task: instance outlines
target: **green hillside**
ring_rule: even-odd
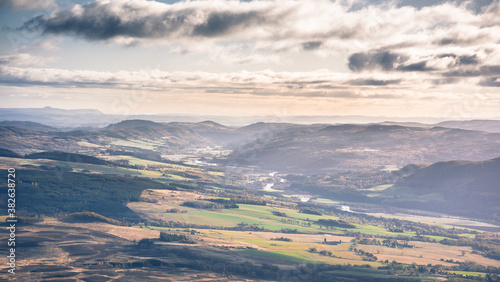
[[[500,167],[500,158],[483,161],[452,161],[440,162],[427,166],[413,168],[413,173],[400,179],[393,187],[385,191],[385,202],[405,207],[423,209],[464,216],[500,221]]]
[[[151,180],[115,175],[104,175],[67,172],[58,176],[56,171],[16,170],[16,176],[17,182],[16,201],[17,216],[36,214],[54,216],[54,215],[81,212],[94,212],[107,217],[118,220],[138,221],[140,217],[125,205],[131,201],[139,201],[142,191],[146,189],[172,189],[171,187]],[[7,193],[1,193],[0,201],[6,202]],[[4,215],[6,210],[1,210]],[[7,205],[1,208],[5,209]]]

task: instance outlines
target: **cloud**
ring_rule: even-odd
[[[367,70],[381,69],[386,71],[393,70],[397,64],[399,64],[408,60],[409,59],[399,54],[392,53],[388,51],[377,51],[375,52],[359,53],[355,53],[349,56],[348,61],[348,66],[350,70],[357,72]]]
[[[489,77],[484,79],[479,82],[479,85],[489,87],[500,87],[500,77]]]
[[[484,74],[490,74],[495,73],[495,66],[483,66],[474,71],[470,68],[482,63],[477,54],[460,54],[448,53],[432,55],[413,53],[402,54],[389,51],[372,51],[364,53],[355,53],[349,56],[348,61],[348,66],[350,70],[357,72],[377,70],[390,71],[413,72],[434,72],[448,76],[453,76],[454,73],[457,76],[472,76]]]
[[[197,66],[210,64],[233,65],[231,71],[244,64],[267,64],[284,69],[284,65],[294,60],[290,66],[295,67],[310,56],[321,57],[321,64],[312,61],[307,67],[330,67],[340,69],[345,66],[338,63],[346,59],[347,67],[351,72],[351,77],[347,78],[302,75],[293,80],[294,75],[283,81],[278,71],[271,77],[254,73],[245,78],[251,82],[240,82],[240,74],[233,77],[239,84],[235,88],[231,85],[227,89],[243,89],[244,83],[252,84],[257,77],[271,81],[282,91],[291,89],[300,95],[308,91],[331,91],[348,87],[371,88],[366,86],[411,87],[420,85],[414,81],[426,81],[429,87],[437,87],[474,80],[474,86],[482,79],[499,76],[495,66],[500,65],[500,23],[498,19],[499,1],[484,1],[476,5],[464,1],[452,2],[443,1],[418,6],[398,5],[397,1],[329,0],[293,1],[289,0],[247,1],[212,0],[208,1],[181,1],[170,4],[155,1],[129,0],[97,0],[29,19],[17,30],[22,31],[39,31],[43,38],[53,39],[68,36],[94,42],[103,42],[121,45],[134,46],[163,44],[167,46],[166,50],[177,55],[192,54]],[[77,85],[87,87],[110,84],[120,81],[125,85],[137,85],[141,83],[130,76],[123,80],[113,75],[113,79],[97,82],[92,79],[79,81],[69,79],[60,85],[69,85],[72,81]],[[153,88],[166,89],[168,85],[191,87],[182,75],[177,83],[169,84],[168,80],[145,78],[144,84],[151,83]],[[210,81],[193,79],[226,87],[229,83],[211,77]],[[16,65],[13,58],[4,58],[4,65]],[[330,82],[312,83],[326,79]],[[31,83],[38,81],[32,77]],[[329,63],[334,60],[333,67]]]
[[[317,48],[341,50],[356,49],[372,50],[382,45],[399,44],[410,41],[420,45],[426,45],[430,42],[440,45],[476,45],[485,41],[498,39],[498,28],[491,24],[491,19],[496,16],[496,7],[494,3],[484,9],[484,13],[476,14],[463,5],[446,3],[430,6],[420,9],[408,6],[397,6],[391,1],[365,5],[357,10],[352,8],[361,1],[331,1],[325,0],[297,1],[226,1],[222,0],[202,1],[182,1],[171,4],[152,1],[134,0],[98,0],[82,5],[76,5],[72,8],[57,11],[48,16],[39,16],[26,21],[20,29],[27,30],[37,30],[45,34],[52,34],[73,36],[93,41],[111,41],[123,44],[153,40],[160,40],[166,42],[189,40],[243,40],[265,42],[275,42],[282,45],[287,44],[308,50]]]
[[[487,66],[482,66],[480,69],[481,74],[486,75],[500,75],[500,65],[485,65]]]
[[[432,68],[431,68],[427,66],[427,62],[426,61],[422,61],[420,62],[414,63],[407,65],[402,65],[397,67],[397,70],[404,71],[432,71],[436,69]]]
[[[486,33],[484,34],[465,35],[461,34],[448,35],[442,38],[438,38],[434,43],[438,45],[475,45],[481,42],[486,42],[491,41],[489,34]]]
[[[500,65],[485,65],[480,67],[472,68],[459,69],[443,73],[443,76],[452,77],[468,77],[485,76],[489,76],[500,75]]]
[[[320,41],[310,41],[302,44],[303,48],[303,49],[308,51],[311,50],[315,50],[319,48],[319,47],[324,43]]]
[[[201,23],[194,26],[192,32],[194,36],[208,37],[212,37],[216,36],[223,35],[230,32],[231,30],[235,30],[243,26],[254,25],[262,20],[267,20],[261,16],[255,11],[241,13],[235,12],[214,12],[209,14],[206,22]]]
[[[36,1],[28,0],[0,0],[0,7],[10,7],[16,9],[25,9],[29,10],[44,9],[52,9],[56,7],[57,5],[54,0],[40,0]]]
[[[356,80],[352,80],[348,82],[348,84],[358,86],[384,86],[394,84],[398,84],[402,81],[401,79],[393,80],[387,80],[367,79],[358,79]]]
[[[118,71],[114,72],[44,68],[25,68],[0,65],[0,91],[12,101],[23,101],[24,105],[45,104],[48,100],[40,99],[38,95],[52,95],[54,103],[77,108],[88,102],[94,107],[106,108],[118,99],[127,105],[130,95],[138,95],[151,102],[142,102],[138,104],[144,112],[159,111],[199,113],[207,110],[227,114],[256,113],[266,114],[277,108],[285,108],[291,112],[295,112],[286,104],[293,102],[300,113],[316,114],[320,112],[327,115],[333,112],[339,113],[347,109],[350,114],[372,113],[385,114],[418,115],[442,113],[448,109],[450,104],[461,104],[464,98],[474,93],[498,93],[498,75],[482,81],[482,85],[476,85],[482,78],[450,78],[437,82],[435,76],[426,72],[391,72],[374,74],[369,72],[343,73],[326,70],[294,72],[264,70],[258,71],[212,72],[190,72],[153,70],[147,71]],[[498,109],[499,102],[492,95],[484,102],[488,109],[481,109],[481,114],[490,114]],[[24,99],[18,95],[28,95]]]
[[[435,56],[435,57],[439,59],[446,58],[452,58],[454,61],[454,65],[475,65],[479,64],[479,59],[477,55],[478,54],[466,55],[459,55],[451,53],[446,53],[448,54],[442,54]]]
[[[445,77],[447,78],[434,79],[430,81],[435,85],[438,85],[453,84],[459,81],[459,79],[454,77]]]
[[[273,15],[269,15],[264,9],[271,5],[261,2],[256,4],[224,1],[182,2],[170,5],[152,1],[135,1],[121,0],[111,1],[100,0],[82,5],[76,5],[71,9],[59,11],[50,16],[41,15],[25,22],[21,29],[31,31],[38,30],[46,34],[67,34],[93,41],[98,40],[108,40],[116,38],[146,39],[195,37],[214,37],[228,35],[236,32],[244,27],[248,29],[255,26],[262,26],[269,22],[274,22]]]
[[[410,60],[410,55],[399,54],[388,51],[373,51],[375,52],[355,53],[349,56],[348,61],[348,66],[350,70],[357,72],[369,70],[398,71],[431,71],[435,69],[427,66],[427,61],[421,61],[413,63],[408,63]]]
[[[260,95],[275,96],[310,97],[365,98],[371,97],[370,93],[359,94],[354,86],[377,85],[397,85],[402,81],[386,77],[379,80],[360,75],[353,79],[352,75],[324,70],[311,72],[276,72],[268,70],[251,72],[245,71],[222,73],[196,72],[169,72],[157,70],[147,71],[132,71],[104,72],[77,70],[69,70],[49,68],[24,68],[5,66],[0,66],[0,84],[7,85],[23,85],[32,86],[37,85],[71,89],[77,88],[132,89],[143,91],[159,91],[163,93],[204,93]]]
[[[45,57],[35,56],[25,53],[21,53],[17,54],[14,54],[2,56],[0,56],[0,66],[2,65],[19,66],[31,66],[42,65],[46,63],[54,60],[54,58],[49,57]]]

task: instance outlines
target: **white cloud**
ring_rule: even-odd
[[[48,62],[55,60],[55,58],[51,57],[46,57],[36,56],[26,53],[19,53],[17,54],[16,54],[0,56],[0,66],[2,65],[17,66],[35,66],[42,65]]]
[[[24,68],[5,66],[0,68],[0,83],[8,85],[46,85],[58,88],[72,88],[131,89],[150,91],[156,91],[182,94],[190,93],[245,94],[263,96],[325,97],[354,98],[406,98],[401,94],[408,89],[417,89],[423,93],[428,89],[445,93],[449,91],[450,87],[462,87],[462,92],[474,89],[479,80],[473,77],[463,77],[459,79],[453,79],[453,85],[449,85],[451,81],[439,81],[432,75],[418,73],[410,74],[393,73],[373,75],[369,73],[361,73],[353,74],[333,72],[328,70],[320,70],[312,72],[276,72],[269,70],[251,72],[245,71],[222,73],[196,72],[169,72],[158,70],[130,72],[126,71],[112,72],[103,72],[79,70],[69,70],[49,68]]]
[[[490,30],[492,17],[498,15],[496,6],[492,4],[484,14],[476,14],[462,6],[447,3],[424,8],[419,10],[410,6],[398,7],[390,2],[384,4],[367,6],[362,9],[354,11],[340,1],[315,0],[307,1],[255,1],[247,2],[216,0],[179,2],[170,5],[152,1],[109,0],[98,0],[82,6],[77,5],[71,9],[57,12],[48,17],[36,18],[26,24],[26,28],[35,27],[46,33],[69,35],[85,38],[89,40],[116,40],[120,43],[135,41],[193,39],[197,41],[204,40],[244,40],[262,42],[293,42],[297,44],[312,41],[334,41],[341,45],[352,44],[371,49],[384,45],[393,44],[412,38],[411,42],[429,43],[435,41],[433,37],[443,35],[443,31],[459,37],[476,36],[499,38],[496,29]],[[474,44],[465,38],[462,44]]]
[[[53,9],[57,7],[56,1],[52,0],[39,0],[35,1],[29,0],[0,0],[0,6],[4,6],[11,7],[17,9],[39,10],[48,9]]]
[[[246,2],[223,0],[178,2],[171,5],[153,1],[121,0],[99,0],[83,5],[76,5],[70,9],[57,11],[49,16],[33,18],[22,26],[27,30],[38,30],[42,33],[76,37],[91,41],[103,41],[126,46],[167,44],[173,52],[204,54],[228,64],[242,64],[268,61],[276,62],[291,54],[313,52],[320,56],[381,50],[401,53],[411,57],[410,61],[418,62],[454,49],[454,54],[468,54],[472,52],[489,52],[488,61],[500,61],[500,26],[498,22],[499,5],[497,0],[485,9],[483,13],[477,13],[466,8],[470,3],[457,4],[447,3],[417,9],[410,6],[397,6],[395,1],[389,1],[376,5],[366,5],[352,11],[352,5],[358,5],[365,1],[334,1],[322,0],[300,1],[254,1]]]

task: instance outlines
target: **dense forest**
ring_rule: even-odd
[[[139,221],[140,217],[126,206],[126,202],[139,201],[142,191],[146,189],[173,189],[173,187],[150,180],[116,175],[104,175],[67,172],[59,175],[53,171],[17,170],[18,185],[16,196],[17,210],[18,215],[36,215],[40,214],[52,216],[80,212],[93,212],[116,220]],[[7,194],[3,192],[0,196],[1,201],[6,201]],[[5,209],[6,204],[0,208]],[[6,210],[1,211],[6,214]]]

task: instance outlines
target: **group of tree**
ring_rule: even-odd
[[[460,237],[458,240],[444,239],[438,242],[445,245],[460,246],[470,246],[474,250],[473,253],[477,253],[489,258],[497,260],[500,260],[500,241],[496,240],[484,239],[480,239],[480,237],[472,238]]]
[[[80,223],[101,222],[116,225],[122,224],[118,221],[101,215],[93,212],[75,212],[77,213],[72,213],[62,217],[61,221],[72,222]]]
[[[283,212],[278,212],[280,211],[273,210],[272,213],[273,215],[281,217],[287,217],[287,214]]]
[[[269,240],[283,241],[288,242],[292,242],[292,239],[285,237],[274,237],[276,238],[272,238]]]
[[[167,213],[187,213],[187,211],[179,209],[180,208],[169,208],[171,209],[167,209],[166,212]]]
[[[183,206],[201,209],[216,210],[234,208],[238,208],[240,207],[233,202],[230,202],[222,204],[200,201],[186,201],[181,204],[181,206]]]
[[[195,242],[193,241],[187,236],[183,234],[180,234],[168,233],[161,231],[163,232],[160,232],[159,240],[163,242],[172,242],[185,243],[194,244]]]
[[[307,209],[303,208],[305,209],[300,209],[299,212],[302,213],[314,215],[318,215],[321,216],[322,214],[322,213],[316,210],[308,209]]]
[[[328,227],[349,228],[356,228],[356,226],[342,220],[323,219],[318,219],[315,223],[321,226]]]
[[[16,211],[18,216],[38,215],[51,216],[56,216],[74,213],[91,212],[122,222],[136,223],[143,221],[136,213],[126,206],[130,201],[139,201],[141,193],[147,189],[171,189],[171,186],[147,179],[117,175],[93,174],[54,171],[50,173],[46,171],[29,170],[28,169],[16,171],[16,176],[19,180],[16,196]],[[0,195],[0,201],[6,201],[7,193]],[[0,209],[5,211],[6,206],[0,205]]]
[[[349,250],[354,252],[361,256],[363,260],[368,261],[377,261],[378,259],[376,256],[371,253],[365,251],[357,248],[358,246],[356,242],[355,242],[349,246]]]

